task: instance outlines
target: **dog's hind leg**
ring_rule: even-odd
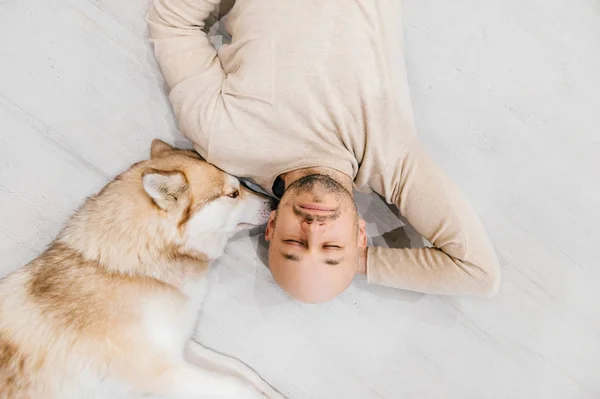
[[[142,386],[137,387],[139,392],[147,396],[160,398],[181,399],[218,398],[253,399],[265,399],[265,395],[260,392],[249,383],[239,378],[208,371],[186,363],[182,363],[171,367],[163,368],[155,374],[145,379]]]
[[[248,366],[239,360],[222,354],[207,348],[192,340],[187,343],[185,353],[187,360],[194,364],[212,371],[244,379],[254,387],[265,395],[268,399],[285,399],[285,397],[274,389],[253,370]]]

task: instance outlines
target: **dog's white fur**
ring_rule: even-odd
[[[152,144],[151,159],[134,165],[90,199],[75,213],[59,236],[44,253],[27,265],[0,281],[0,399],[32,399],[131,398],[135,397],[178,398],[230,397],[237,398],[282,398],[279,394],[243,363],[203,347],[190,339],[206,290],[206,275],[210,262],[222,254],[227,240],[243,228],[266,223],[270,210],[269,201],[243,188],[239,181],[205,162],[195,152],[175,149],[156,139]]]

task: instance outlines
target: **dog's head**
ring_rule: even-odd
[[[201,253],[212,259],[221,255],[227,240],[241,230],[266,223],[272,208],[270,199],[259,195],[241,185],[239,180],[206,162],[195,151],[176,149],[159,140],[153,140],[150,161],[144,163],[142,174],[142,186],[162,222],[163,229],[172,229],[171,233],[177,236],[178,247],[194,253]]]

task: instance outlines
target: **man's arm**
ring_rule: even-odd
[[[165,80],[170,89],[169,97],[182,132],[196,144],[202,147],[205,142],[206,133],[210,128],[210,122],[221,105],[221,89],[225,76],[216,50],[202,30],[206,19],[221,0],[154,0],[147,17],[150,41],[153,42],[155,55]]]
[[[433,244],[434,248],[395,249],[379,247],[369,247],[367,254],[367,274],[369,282],[420,292],[445,295],[484,295],[490,297],[497,293],[500,280],[500,268],[491,244],[477,215],[456,186],[438,167],[415,139],[411,143],[405,156],[399,165],[393,165],[374,179],[374,185],[389,203],[397,205],[401,213],[420,234]]]

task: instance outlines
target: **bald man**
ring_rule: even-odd
[[[366,273],[369,282],[430,294],[494,296],[501,280],[497,258],[477,215],[451,180],[436,165],[417,142],[403,55],[400,0],[238,0],[229,14],[227,28],[233,41],[216,51],[203,31],[205,21],[220,0],[155,0],[148,16],[150,38],[160,67],[170,89],[169,98],[183,134],[192,141],[196,150],[209,162],[227,172],[253,182],[280,201],[267,226],[266,237],[269,242],[269,267],[277,283],[296,300],[313,303],[331,300],[348,287],[356,273]],[[359,218],[352,194],[353,189],[378,192],[388,203],[395,204],[413,227],[434,247],[394,249],[368,246],[364,221]]]

